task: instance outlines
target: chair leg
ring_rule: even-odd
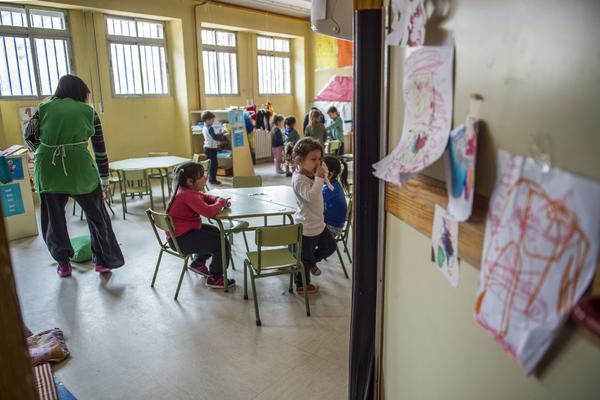
[[[149,189],[149,193],[151,204],[151,208],[154,209],[154,202],[153,197],[152,188],[150,185]]]
[[[246,231],[242,231],[244,241],[247,253],[248,251],[249,253],[249,247],[247,239],[245,232]]]
[[[162,258],[163,252],[162,248],[161,250],[158,259],[155,269],[151,285],[152,289],[154,286],[155,282],[159,268],[160,263]]]
[[[290,275],[290,279],[288,292],[291,293],[293,293],[293,281],[294,273],[291,273]]]
[[[188,259],[190,258],[186,257],[184,263],[184,265],[181,272],[180,277],[175,295],[174,299],[177,300],[180,289],[184,275],[187,269]]]
[[[247,271],[249,267],[246,259],[244,262],[244,299],[247,300],[248,300],[247,289]]]
[[[344,250],[347,256],[350,263],[352,263],[351,253],[350,252],[347,245],[347,238],[346,241],[343,241],[344,246]]]
[[[343,260],[342,255],[336,242],[336,251],[340,261],[344,274],[347,280],[349,277]]]
[[[267,216],[264,216],[264,226],[268,226]]]
[[[106,199],[105,200],[105,204],[108,208],[112,214],[114,217],[115,215],[115,213],[111,206],[111,203],[108,198]]]
[[[72,215],[75,216],[76,214],[76,209],[77,203],[73,197],[73,208]]]
[[[123,217],[124,221],[126,218],[127,206],[126,202],[127,202],[126,198],[126,194],[122,192],[121,193],[122,209]]]
[[[82,207],[80,214],[80,221],[81,221],[83,220],[84,212]]]
[[[161,179],[160,177],[161,185],[161,190],[162,196],[163,208],[166,209],[165,191],[164,190],[164,179],[161,173]]]
[[[255,309],[256,323],[257,326],[261,326],[261,322],[260,317],[258,304],[257,295],[255,284],[255,279],[253,270],[250,270],[251,283],[253,292],[253,296]]]
[[[310,310],[308,298],[307,287],[305,272],[304,268],[302,264],[298,264],[301,269],[300,274],[301,272],[302,285],[303,283],[304,291],[304,296],[306,311],[307,316],[310,316]]]

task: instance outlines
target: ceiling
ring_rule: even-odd
[[[308,19],[310,18],[311,6],[311,0],[218,0],[219,2],[231,4],[255,9],[265,11]]]

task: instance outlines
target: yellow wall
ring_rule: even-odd
[[[313,61],[312,67],[314,83],[314,89],[311,94],[309,99],[309,103],[312,103],[317,94],[322,90],[332,77],[337,76],[353,76],[353,66],[341,67],[337,67],[337,52],[336,54],[326,55],[328,61],[319,60],[322,56],[316,43],[319,36],[324,36],[311,31],[311,58]],[[324,38],[332,43],[336,43],[336,38]],[[336,66],[332,66],[322,67],[328,64],[335,64]]]
[[[569,2],[534,0],[528,2],[499,0],[457,0],[451,3],[450,17],[442,23],[446,33],[454,35],[456,42],[454,121],[460,124],[467,111],[469,93],[481,93],[484,98],[481,115],[484,122],[478,158],[477,191],[489,195],[494,183],[495,149],[499,147],[527,155],[530,133],[544,132],[553,139],[553,164],[566,170],[600,180],[599,135],[595,132],[600,124],[600,115],[595,109],[600,101],[599,82],[600,59],[589,50],[597,48],[596,39],[600,33],[600,3],[581,0]],[[600,340],[570,323],[563,327],[539,370],[527,377],[518,366],[488,334],[473,320],[473,309],[480,271],[472,266],[461,262],[460,286],[453,289],[429,261],[431,240],[389,214],[387,220],[384,314],[383,398],[391,399],[596,399],[600,390],[600,382],[597,378],[600,361]],[[402,128],[402,75],[403,51],[395,47],[391,50],[390,87],[390,150],[399,141]],[[434,24],[429,24],[427,35],[430,40],[443,36]]]

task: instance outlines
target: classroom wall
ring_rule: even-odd
[[[474,92],[484,95],[481,117],[485,123],[482,132],[477,175],[477,192],[490,194],[495,180],[495,148],[500,147],[525,155],[529,155],[528,136],[534,132],[543,132],[550,136],[553,144],[552,163],[564,169],[600,181],[599,136],[596,132],[600,117],[595,109],[600,99],[600,55],[596,41],[600,33],[600,2],[579,0],[570,2],[539,0],[525,2],[514,0],[456,0],[451,3],[450,17],[440,23],[456,39],[454,122],[461,123],[467,111],[469,94]],[[431,240],[389,214],[386,219],[385,281],[382,382],[382,398],[390,399],[596,399],[600,390],[600,382],[597,378],[600,361],[600,340],[570,322],[560,330],[557,338],[537,372],[528,377],[491,337],[473,319],[473,309],[480,270],[462,261],[460,268],[460,283],[457,289],[451,287],[430,261]],[[402,76],[403,50],[391,48],[389,149],[399,142],[402,126]],[[433,41],[444,33],[428,27],[427,36]],[[441,171],[434,168],[427,173],[442,178]]]
[[[195,55],[194,16],[194,2],[190,0],[167,2],[159,0],[104,0],[100,3],[92,0],[64,0],[59,2],[30,2],[26,3],[59,8],[69,8],[74,69],[89,85],[92,90],[94,104],[97,110],[103,110],[101,114],[109,158],[115,160],[128,157],[145,155],[150,151],[168,151],[175,155],[190,156],[189,111],[198,107],[197,73]],[[168,58],[170,74],[170,94],[166,96],[116,98],[112,96],[103,13],[141,16],[167,21]],[[37,103],[30,100],[23,101],[1,100],[0,105],[0,124],[4,133],[0,139],[1,146],[22,142],[17,112],[19,107]],[[97,45],[97,53],[94,47],[94,31]]]
[[[319,49],[315,44],[316,38],[321,34],[311,31],[310,35],[311,39],[311,57],[314,61],[312,65],[312,72],[314,76],[314,86],[310,96],[309,102],[312,103],[319,92],[322,90],[332,77],[337,76],[353,76],[353,66],[323,68],[318,66],[317,60],[320,56]]]
[[[238,40],[239,90],[240,94],[236,96],[207,96],[202,89],[202,109],[222,109],[232,105],[242,106],[250,102],[259,105],[270,101],[276,113],[288,115],[303,115],[307,105],[307,97],[313,86],[313,81],[308,62],[310,56],[309,43],[305,39],[310,33],[309,22],[282,16],[268,15],[264,12],[238,9],[222,4],[207,3],[197,8],[196,15],[199,26],[207,26],[236,31]],[[263,96],[259,95],[256,37],[258,33],[274,36],[283,36],[291,39],[292,60],[292,94]],[[204,86],[201,53],[199,54],[200,86]],[[202,39],[198,38],[199,44]]]

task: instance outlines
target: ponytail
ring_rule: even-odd
[[[348,182],[348,166],[346,162],[342,159],[338,160],[340,161],[342,168],[341,167],[340,181],[343,188],[346,193],[350,193],[350,186]]]
[[[192,161],[188,161],[178,165],[174,168],[172,180],[173,184],[173,194],[167,206],[166,212],[168,213],[173,203],[178,191],[181,186],[186,187],[187,179],[197,179],[204,175],[204,169],[201,164]]]

